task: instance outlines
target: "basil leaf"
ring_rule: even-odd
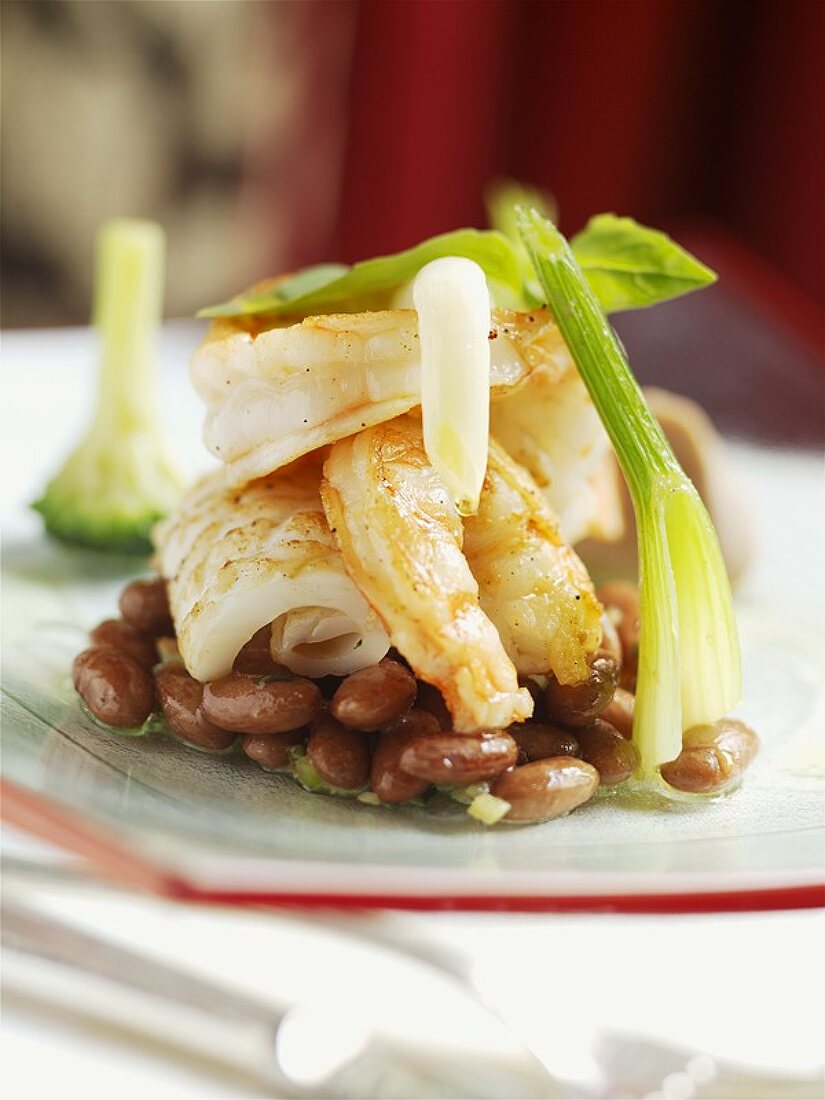
[[[345,264],[325,263],[303,269],[293,276],[285,280],[273,289],[272,293],[280,300],[286,303],[290,302],[317,291],[342,277],[350,269]]]
[[[260,313],[259,302],[273,302],[284,308],[302,297],[315,292],[339,279],[349,271],[348,265],[328,263],[302,269],[294,275],[279,281],[264,292],[244,292],[218,305],[200,310],[197,316],[234,316]]]
[[[573,253],[606,313],[645,307],[674,298],[714,282],[717,276],[665,234],[641,225],[632,218],[603,213],[591,219],[585,228],[570,242]]]
[[[360,262],[348,268],[340,268],[336,265],[323,265],[305,270],[262,293],[241,295],[227,302],[201,310],[198,315],[208,317],[258,314],[306,316],[316,313],[327,313],[356,300],[364,308],[375,308],[380,304],[386,305],[391,292],[410,280],[430,261],[447,256],[465,257],[478,263],[490,280],[512,294],[519,304],[536,304],[525,299],[522,271],[518,255],[512,243],[499,232],[461,229],[431,238],[405,251]]]
[[[275,317],[299,317],[355,308],[366,309],[387,308],[393,291],[412,279],[429,261],[446,256],[459,256],[476,261],[496,288],[498,304],[517,309],[538,306],[544,298],[515,227],[513,211],[519,199],[535,193],[507,180],[489,193],[488,207],[494,230],[462,229],[436,236],[397,254],[362,261],[350,267],[338,264],[322,264],[307,268],[263,291],[243,293],[221,304],[201,310],[198,315],[208,317],[265,314]],[[646,307],[712,283],[717,276],[663,233],[641,225],[630,218],[606,214],[595,216],[570,244],[605,312]],[[545,214],[547,204],[543,199],[540,206]]]

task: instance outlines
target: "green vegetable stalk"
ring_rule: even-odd
[[[98,232],[93,320],[101,336],[102,356],[97,408],[89,431],[48,485],[42,497],[33,506],[42,514],[48,531],[60,540],[105,551],[138,552],[149,549],[149,529],[175,505],[182,484],[168,454],[161,434],[152,346],[161,315],[164,269],[164,239],[161,227],[151,222],[124,219],[109,222]]]
[[[535,303],[541,303],[542,293],[526,248],[519,233],[517,223],[517,208],[522,205],[535,209],[555,223],[558,212],[554,198],[550,194],[515,180],[504,178],[496,181],[485,190],[485,206],[490,227],[504,235],[511,242],[521,270],[527,298]]]
[[[679,465],[647,405],[597,296],[564,238],[552,224],[535,210],[520,206],[518,224],[547,301],[612,442],[630,490],[636,515],[639,542],[641,638],[633,737],[640,754],[639,778],[656,779],[660,765],[680,754],[683,729],[719,719],[738,703],[741,691],[740,658],[730,587],[714,528],[696,490]]]

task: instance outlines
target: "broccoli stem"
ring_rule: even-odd
[[[109,222],[102,227],[97,240],[93,322],[98,330],[102,345],[101,371],[95,425],[95,429],[118,434],[131,432],[145,424],[147,405],[155,400],[157,380],[153,357],[153,345],[162,310],[164,259],[164,239],[161,227],[152,222],[122,219]]]

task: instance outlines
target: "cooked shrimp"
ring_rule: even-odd
[[[230,483],[237,484],[270,473],[303,454],[408,411],[420,404],[420,361],[416,313],[412,308],[310,317],[291,325],[265,328],[259,318],[220,319],[214,323],[204,344],[196,351],[191,364],[192,383],[208,407],[204,433],[205,444],[226,466]],[[490,394],[493,400],[524,380],[553,353],[558,340],[544,310],[529,314],[492,310]]]
[[[539,341],[543,354],[523,386],[503,394],[491,409],[491,432],[513,458],[529,472],[559,520],[562,537],[571,544],[590,536],[610,541],[621,536],[624,527],[619,498],[603,478],[603,463],[609,452],[609,442],[601,421],[555,324],[545,313],[543,318],[544,330]]]
[[[506,727],[530,716],[533,704],[528,692],[518,687],[515,668],[505,652],[496,629],[479,606],[477,584],[462,553],[462,523],[449,494],[425,454],[420,423],[413,416],[403,416],[334,444],[325,465],[321,493],[325,510],[351,576],[383,620],[392,641],[422,679],[440,688],[458,731]]]
[[[562,684],[577,683],[587,677],[587,658],[599,644],[601,609],[585,566],[560,536],[556,519],[530,476],[498,444],[491,442],[486,475],[478,513],[464,520],[464,552],[479,586],[480,606],[496,627],[507,654],[520,674],[542,674],[552,671]]]

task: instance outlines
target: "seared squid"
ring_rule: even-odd
[[[491,442],[487,470],[478,513],[464,520],[464,552],[479,586],[480,605],[497,629],[507,654],[520,674],[541,674],[552,671],[560,683],[571,684],[584,680],[588,674],[587,658],[599,646],[601,609],[588,574],[580,559],[560,537],[557,520],[530,476],[496,442]]]
[[[384,626],[347,574],[319,500],[320,461],[301,464],[238,489],[228,488],[220,470],[201,480],[155,532],[156,563],[166,581],[180,652],[190,675],[206,682],[228,674],[241,647],[262,627],[271,624],[271,652],[275,661],[304,676],[344,675],[380,661],[390,646]]]
[[[326,513],[352,577],[383,620],[392,641],[422,679],[435,685],[443,694],[457,731],[506,727],[529,717],[534,706],[528,692],[518,686],[516,671],[493,624],[479,606],[478,587],[462,551],[462,521],[444,485],[425,455],[420,422],[414,416],[404,416],[333,444],[325,465],[321,493]]]

